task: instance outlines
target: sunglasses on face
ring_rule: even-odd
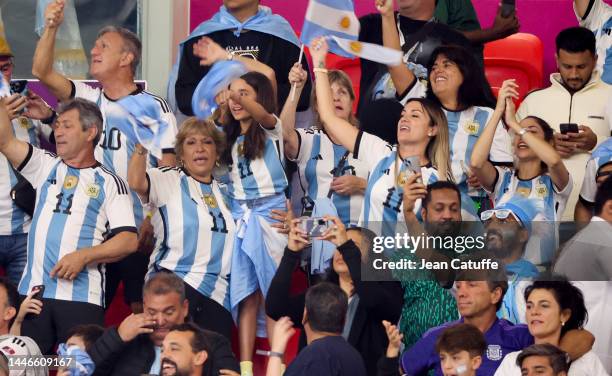
[[[491,219],[495,214],[496,219],[504,220],[508,219],[510,215],[519,222],[521,222],[520,221],[512,211],[508,209],[490,209],[492,210],[487,210],[482,212],[481,215],[481,220],[483,221],[487,221]]]

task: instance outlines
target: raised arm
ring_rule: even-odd
[[[401,50],[400,41],[393,10],[394,9],[393,0],[376,0],[376,4],[377,8],[381,14],[382,21],[383,46],[397,50]],[[416,77],[404,63],[396,66],[388,66],[391,78],[398,94],[404,93],[413,83]]]
[[[63,20],[65,0],[56,0],[48,5],[45,11],[45,29],[37,44],[34,54],[32,66],[32,74],[42,82],[59,101],[69,99],[72,91],[72,85],[68,79],[53,69],[54,50],[56,34]]]
[[[0,100],[0,153],[4,154],[13,167],[17,167],[24,161],[28,154],[29,148],[28,144],[16,138],[14,134],[8,112],[7,111],[5,101],[8,99],[4,98]]]
[[[581,18],[584,18],[585,14],[586,14],[590,4],[596,1],[601,1],[599,0],[574,0],[574,3],[577,16]]]
[[[562,190],[566,188],[569,181],[569,173],[563,162],[561,157],[554,147],[544,140],[536,136],[530,132],[526,132],[521,136],[523,140],[529,147],[548,167],[548,172],[553,182],[557,189]],[[516,119],[514,103],[509,98],[507,101],[505,115],[505,120],[509,127],[517,133],[523,130]]]
[[[491,191],[494,189],[495,180],[497,175],[495,168],[489,160],[489,156],[497,127],[504,113],[506,106],[506,98],[512,103],[512,98],[518,98],[517,85],[514,79],[503,81],[502,87],[498,94],[498,98],[496,107],[483,132],[478,139],[474,146],[470,160],[470,166],[472,171],[486,190]]]
[[[146,175],[146,161],[148,154],[146,149],[139,144],[137,144],[129,162],[128,169],[128,183],[131,190],[135,191],[143,202],[148,202],[149,199],[147,194],[149,190],[149,182]]]
[[[303,69],[301,64],[296,62],[289,73],[289,82],[292,84],[296,84],[295,94],[292,98],[291,93],[287,99],[280,115],[283,131],[284,150],[287,158],[292,159],[297,158],[298,150],[298,137],[295,131],[296,113],[301,94],[308,78],[305,70]]]
[[[487,29],[464,31],[460,31],[471,43],[478,44],[485,43],[504,38],[518,32],[520,28],[520,23],[515,12],[507,17],[503,17],[501,13],[501,5],[498,9],[493,25]]]
[[[267,129],[272,129],[276,126],[277,120],[275,116],[267,111],[261,104],[254,100],[250,98],[243,96],[235,92],[230,92],[230,99],[239,104],[250,114],[254,121],[260,124]]]
[[[267,65],[254,59],[228,53],[225,49],[208,37],[202,37],[198,42],[193,45],[193,51],[195,56],[200,58],[200,64],[206,66],[211,65],[218,61],[231,59],[243,63],[249,71],[255,71],[263,74],[271,81],[275,94],[277,91],[277,85],[275,71]]]
[[[330,135],[349,151],[353,152],[358,135],[358,129],[354,127],[347,121],[336,116],[333,105],[332,94],[330,85],[325,67],[325,61],[328,50],[328,46],[325,38],[319,38],[313,41],[313,45],[310,49],[314,65],[315,79],[315,84],[317,99],[317,109],[326,132]]]

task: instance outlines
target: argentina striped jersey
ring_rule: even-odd
[[[2,153],[0,153],[0,235],[13,235],[27,233],[29,230],[31,218],[21,209],[14,203],[10,196],[10,192],[12,188],[18,181],[13,169],[8,161]],[[49,126],[38,121],[34,121],[22,116],[12,120],[13,133],[17,139],[31,144],[35,146],[39,146],[39,137],[42,132],[47,140],[52,129]]]
[[[271,196],[284,192],[288,185],[284,169],[284,165],[282,160],[284,155],[283,146],[282,128],[280,119],[276,118],[277,122],[273,129],[267,129],[261,126],[264,131],[265,135],[265,145],[263,155],[259,158],[252,160],[245,158],[244,154],[245,142],[245,135],[240,135],[232,146],[231,154],[233,163],[229,166],[230,174],[230,179],[229,194],[233,199],[244,200],[248,200]],[[252,126],[260,126],[260,125],[253,124]]]
[[[398,222],[404,222],[403,209],[403,185],[402,181],[406,178],[407,170],[404,163],[399,162],[397,146],[392,146],[380,138],[364,132],[360,132],[357,138],[354,155],[365,163],[370,172],[360,219],[359,226],[367,228],[380,236],[394,236],[398,229]],[[426,186],[439,180],[437,169],[430,166],[421,167],[422,181]],[[414,213],[420,213],[421,200],[415,203]]]
[[[96,159],[113,172],[123,179],[127,180],[128,164],[135,147],[135,143],[127,138],[126,136],[111,124],[107,124],[105,112],[107,107],[115,105],[114,101],[110,99],[106,96],[101,88],[95,88],[82,82],[72,81],[73,87],[73,96],[89,100],[97,104],[100,109],[104,120],[102,134],[99,142],[95,150],[95,155]],[[161,146],[164,152],[173,152],[177,129],[176,119],[165,100],[146,91],[138,90],[128,95],[145,95],[152,96],[159,104],[162,118],[168,122],[168,127],[163,137]],[[144,216],[142,206],[136,194],[131,192],[132,198],[134,205],[134,212],[136,220],[136,225],[140,226]],[[147,161],[147,167],[153,167],[157,166],[157,161],[152,156]]]
[[[558,238],[559,222],[573,187],[573,181],[570,173],[568,185],[561,191],[559,191],[548,174],[543,174],[527,180],[520,179],[515,170],[496,166],[497,176],[493,194],[495,207],[511,199],[515,194],[528,198],[543,201],[543,211],[536,216],[532,222],[533,230],[526,248],[524,258],[536,265],[551,262],[558,245]]]
[[[147,170],[150,189],[149,194],[149,201],[158,208],[162,220],[154,224],[156,234],[161,237],[158,241],[149,266],[150,272],[155,272],[164,269],[170,270],[203,295],[212,299],[229,310],[230,309],[229,282],[235,227],[231,212],[226,205],[226,200],[215,180],[208,184],[197,181],[180,168],[162,167]]]
[[[35,210],[28,238],[27,261],[19,287],[20,294],[27,295],[35,285],[46,285],[43,297],[53,299],[83,302],[104,306],[104,264],[88,264],[73,281],[50,277],[51,270],[62,257],[73,252],[86,252],[88,248],[101,244],[107,235],[116,234],[125,231],[136,232],[131,199],[126,182],[99,163],[91,167],[78,169],[69,166],[52,153],[31,146],[28,155],[18,169],[37,191]]]
[[[474,145],[484,130],[494,111],[493,109],[486,107],[473,106],[463,111],[452,111],[442,108],[447,118],[448,124],[451,165],[454,179],[463,193],[469,192],[469,196],[482,196],[486,193],[482,190],[477,191],[468,188],[466,176],[461,165],[462,160],[465,166],[469,166]],[[489,160],[494,163],[504,163],[513,162],[511,137],[500,123],[497,127],[489,155]],[[425,97],[427,86],[416,79],[414,84],[400,100],[403,106],[411,98]]]
[[[327,197],[333,178],[333,170],[337,168],[347,151],[344,147],[333,143],[322,129],[312,128],[308,129],[295,129],[298,135],[299,145],[296,161],[298,166],[300,185],[312,199]],[[350,195],[342,195],[334,192],[331,198],[337,210],[339,217],[346,226],[357,224],[359,219],[364,196],[360,194]],[[368,169],[366,164],[349,153],[341,171],[338,176],[350,175],[368,179]]]

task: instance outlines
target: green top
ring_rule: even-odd
[[[461,31],[467,31],[480,30],[481,26],[471,0],[438,0],[434,16],[439,22],[445,24],[454,29]]]
[[[407,349],[416,343],[426,331],[449,321],[458,320],[459,314],[455,299],[449,290],[444,288],[437,282],[429,271],[415,270],[410,271],[404,270],[394,270],[393,276],[401,282],[404,292],[404,302],[400,322],[400,331],[403,335],[403,341]],[[420,260],[408,249],[398,249],[391,258],[392,262],[402,259],[416,261]]]

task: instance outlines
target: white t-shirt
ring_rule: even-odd
[[[608,376],[608,373],[607,373],[598,357],[591,350],[581,357],[572,362],[567,376]],[[516,352],[512,352],[506,355],[495,373],[495,376],[521,376],[521,372],[520,368],[516,363],[518,357],[521,352],[517,350]]]

